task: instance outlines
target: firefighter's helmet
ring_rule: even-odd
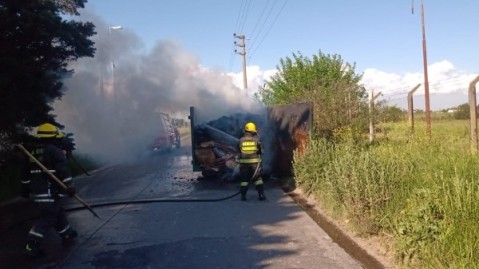
[[[36,137],[41,138],[63,138],[64,136],[65,135],[61,132],[59,130],[57,127],[49,123],[45,123],[41,125],[40,125],[37,130]]]
[[[257,131],[256,126],[253,122],[249,122],[245,124],[244,130],[245,132],[249,132],[256,133]]]

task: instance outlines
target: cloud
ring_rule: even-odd
[[[468,89],[470,82],[478,75],[472,73],[457,69],[450,61],[445,60],[428,65],[428,72],[429,90],[431,101],[431,109],[443,109],[467,102]],[[419,84],[421,85],[413,96],[422,96],[424,99],[424,76],[422,70],[418,72],[401,74],[385,72],[374,68],[369,68],[364,71],[363,78],[361,82],[368,90],[372,90],[383,93],[382,99],[387,100],[394,104],[404,108],[407,107],[407,95],[409,91]],[[447,95],[451,98],[444,98],[440,95]],[[418,102],[420,107],[422,103]],[[433,99],[437,101],[433,103]]]
[[[258,91],[259,87],[264,85],[273,75],[277,73],[277,70],[261,70],[260,66],[254,65],[252,66],[247,66],[247,86],[248,84],[247,92],[249,96],[253,96]],[[244,89],[243,77],[243,73],[241,72],[239,73],[228,73],[227,75],[233,79],[233,83],[238,87]]]
[[[428,65],[428,71],[429,89],[431,101],[431,108],[435,110],[443,109],[453,107],[467,102],[467,95],[470,82],[477,76],[477,74],[457,69],[450,61],[444,60]],[[424,109],[424,76],[422,70],[417,72],[410,72],[403,74],[387,72],[373,68],[368,68],[363,73],[363,77],[361,83],[365,86],[367,90],[373,90],[377,93],[380,92],[383,94],[378,100],[385,100],[391,105],[395,105],[403,108],[407,108],[407,95],[409,91],[419,84],[421,84],[414,94],[415,98],[417,98],[416,107],[420,109]],[[257,92],[259,86],[261,86],[275,74],[278,70],[263,70],[258,66],[247,66],[248,89],[247,91],[250,96]],[[243,88],[243,78],[242,71],[238,73],[228,73],[227,75],[233,78],[233,83],[239,88]]]

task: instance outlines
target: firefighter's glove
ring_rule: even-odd
[[[65,193],[70,197],[71,197],[75,196],[76,192],[76,191],[75,187],[71,186],[70,186],[65,189]]]

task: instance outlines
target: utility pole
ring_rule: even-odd
[[[115,99],[116,99],[115,86],[115,78],[114,74],[115,70],[115,65],[113,57],[111,50],[110,51],[111,68],[112,84],[112,93]],[[117,26],[110,26],[109,29],[109,41],[111,45],[111,39],[112,30],[122,30],[123,28],[123,27],[119,25]]]
[[[236,40],[234,43],[235,45],[243,49],[239,52],[235,49],[235,53],[241,55],[243,59],[243,83],[245,91],[248,88],[247,85],[246,63],[246,56],[245,39],[245,35],[236,35],[234,32],[234,37],[240,39],[241,41],[241,43],[237,44]]]

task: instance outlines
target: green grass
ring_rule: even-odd
[[[468,121],[445,120],[433,122],[431,139],[426,135],[424,122],[417,124],[413,135],[407,123],[386,124],[383,129],[387,132],[378,134],[376,143],[372,145],[354,143],[349,131],[340,132],[340,143],[332,144],[322,140],[312,141],[306,155],[295,155],[294,166],[296,184],[308,193],[313,194],[333,216],[350,220],[351,226],[356,232],[365,236],[373,234],[389,234],[393,239],[397,263],[406,268],[479,268],[479,237],[476,233],[479,229],[479,157],[470,151]]]

